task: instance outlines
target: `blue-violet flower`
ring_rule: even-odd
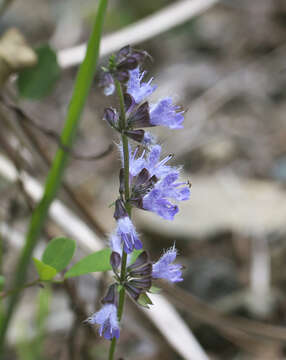
[[[173,157],[169,155],[160,161],[161,147],[160,145],[156,145],[152,147],[146,157],[146,153],[144,150],[141,155],[137,157],[138,149],[136,148],[133,153],[129,150],[130,162],[130,169],[131,179],[139,174],[143,168],[147,169],[150,177],[155,176],[158,180],[150,190],[143,196],[142,208],[156,213],[160,216],[167,220],[173,220],[178,210],[178,206],[171,203],[168,199],[171,199],[177,201],[181,201],[188,200],[190,196],[190,190],[188,184],[183,182],[176,182],[179,177],[179,169],[165,164]]]
[[[183,128],[183,122],[184,120],[183,111],[178,111],[180,110],[179,106],[173,105],[171,97],[166,97],[158,102],[158,103],[150,106],[150,113],[149,126],[158,126],[160,125],[169,127],[171,129],[178,129]],[[128,72],[130,76],[127,85],[127,93],[131,95],[136,104],[140,103],[153,93],[157,87],[156,85],[150,85],[154,78],[152,78],[147,82],[142,82],[145,72],[141,73],[139,67],[135,69]],[[144,127],[148,126],[148,124],[144,124]]]
[[[179,210],[177,205],[173,205],[168,199],[169,198],[178,201],[188,200],[190,195],[190,190],[186,183],[178,183],[174,182],[178,179],[179,174],[175,172],[169,174],[159,182],[155,184],[154,188],[143,198],[143,209],[151,211],[156,213],[163,218],[167,220],[173,220],[175,216]]]
[[[178,129],[183,128],[182,124],[184,120],[183,111],[179,111],[180,107],[172,104],[172,98],[168,97],[161,100],[156,104],[151,106],[150,113],[150,123],[154,126],[159,126],[159,125],[168,127],[171,129]]]
[[[115,337],[117,339],[119,338],[120,332],[117,315],[117,307],[113,304],[107,303],[105,304],[104,304],[100,310],[87,319],[87,322],[91,324],[96,324],[100,325],[99,330],[99,335],[101,336],[103,335],[105,339],[110,340]]]
[[[116,232],[123,244],[123,248],[124,250],[127,254],[131,253],[134,249],[138,250],[142,248],[142,244],[139,238],[135,228],[133,224],[128,216],[124,216],[126,217],[120,218],[118,219],[117,224],[117,230]]]
[[[139,67],[136,68],[136,69],[129,71],[129,75],[130,75],[129,79],[127,83],[127,93],[131,95],[134,99],[137,104],[141,103],[141,102],[149,96],[156,90],[157,86],[158,85],[151,85],[153,78],[152,78],[147,82],[142,82],[143,79],[146,73],[145,71],[141,72],[140,71]]]
[[[182,274],[182,266],[178,264],[173,264],[171,263],[175,261],[177,255],[177,251],[174,246],[171,249],[167,250],[167,251],[157,262],[153,264],[152,271],[152,278],[155,278],[166,279],[172,282],[178,282],[183,281]]]

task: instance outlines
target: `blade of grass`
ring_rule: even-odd
[[[73,94],[70,102],[67,115],[61,137],[61,141],[64,147],[71,148],[76,134],[80,117],[82,112],[93,80],[99,53],[99,48],[104,18],[106,11],[108,0],[100,0],[95,21],[89,41],[84,61],[81,65],[75,82]],[[62,148],[59,148],[56,154],[46,181],[44,193],[31,218],[26,238],[26,242],[21,254],[14,277],[13,288],[18,288],[22,286],[25,280],[28,266],[30,262],[32,253],[45,221],[47,217],[49,207],[54,199],[60,186],[69,156],[69,152],[65,152]],[[19,299],[20,293],[15,293],[10,297],[6,314],[0,325],[0,355],[2,352],[6,334],[10,320]]]

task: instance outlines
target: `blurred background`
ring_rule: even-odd
[[[147,78],[153,77],[158,89],[152,98],[153,103],[164,96],[171,96],[185,109],[185,125],[183,130],[154,129],[166,154],[174,153],[173,164],[183,164],[182,178],[192,182],[191,200],[182,204],[174,222],[162,221],[152,214],[134,211],[135,221],[145,245],[155,259],[175,242],[185,267],[184,282],[172,288],[163,283],[164,295],[186,327],[200,345],[206,359],[286,359],[286,273],[285,269],[286,237],[286,2],[282,0],[223,0],[219,1],[115,0],[110,2],[105,23],[105,34],[115,33],[150,16],[161,14],[159,25],[167,23],[166,28],[158,34],[148,26],[149,38],[134,45],[149,52],[154,60],[146,62]],[[33,181],[43,184],[51,160],[57,147],[57,138],[52,134],[61,132],[78,65],[60,62],[57,80],[50,93],[38,100],[26,99],[17,89],[15,76],[1,86],[0,117],[0,204],[1,270],[8,282],[13,273],[28,222],[37,197]],[[65,285],[42,289],[32,288],[25,291],[9,332],[9,352],[4,358],[8,360],[65,359],[105,359],[109,343],[94,334],[93,329],[82,325],[83,317],[95,311],[107,279],[84,276]],[[90,157],[105,150],[119,141],[102,120],[104,106],[116,105],[116,98],[105,98],[98,86],[96,77],[82,120],[73,155],[66,172],[65,183],[59,197],[76,218],[89,226],[100,240],[114,228],[113,209],[108,207],[116,198],[118,191],[119,156],[116,146],[102,159],[94,161]],[[1,1],[0,37],[10,28],[17,28],[26,41],[27,49],[49,44],[59,54],[87,41],[97,6],[97,1],[55,0]],[[132,303],[128,301],[118,353],[124,359],[144,360],[203,359],[194,353],[193,343],[185,343],[185,356],[179,351],[175,336],[172,344],[165,333]],[[51,217],[46,225],[42,240],[68,233],[74,225],[70,218],[64,218],[65,226]],[[182,22],[172,6],[189,7],[192,2],[197,9]],[[80,241],[75,260],[89,253]],[[12,98],[22,113],[9,106]],[[142,35],[131,28],[132,39]],[[31,266],[30,279],[35,278],[35,269]],[[99,64],[106,63],[107,49]],[[0,61],[4,49],[0,38]],[[161,317],[169,317],[161,307]],[[72,63],[73,52],[69,52],[68,59]],[[116,41],[110,47],[118,50]],[[108,48],[103,39],[102,49]],[[40,245],[35,253],[42,253]],[[173,24],[174,16],[179,24]],[[54,76],[48,72],[47,78]]]

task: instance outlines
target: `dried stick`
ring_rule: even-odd
[[[175,27],[196,16],[197,16],[219,2],[219,0],[184,0],[168,6],[152,15],[145,18],[112,34],[103,37],[100,52],[100,56],[104,56],[118,50],[127,44],[131,45],[141,43]],[[60,50],[57,55],[59,64],[62,68],[66,68],[77,65],[82,62],[86,47],[86,43],[69,49]]]
[[[235,329],[267,339],[275,340],[281,342],[286,342],[286,331],[285,327],[267,324],[257,321],[251,320],[237,316],[226,316],[220,313],[214,308],[194,296],[190,293],[176,286],[170,286],[165,283],[160,285],[167,293],[169,298],[173,299],[178,306],[182,308],[200,321],[214,326],[219,329]]]
[[[35,123],[35,120],[30,119],[27,114],[17,107],[16,115],[18,120],[18,124],[28,140],[30,144],[31,144],[35,154],[37,154],[46,166],[48,169],[51,164],[51,160],[47,153],[45,148],[39,139],[38,139],[30,128],[29,124]],[[77,209],[83,218],[96,233],[98,236],[105,237],[107,232],[97,220],[83,201],[78,195],[70,186],[66,181],[64,181],[62,187],[69,197],[73,204]],[[9,109],[14,110],[14,107]],[[106,154],[100,154],[105,156]]]

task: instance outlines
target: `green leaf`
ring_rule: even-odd
[[[42,257],[42,261],[46,264],[56,269],[58,272],[63,270],[67,266],[71,260],[74,254],[76,248],[76,244],[74,240],[68,238],[60,237],[54,239],[50,241],[45,250]]]
[[[110,260],[111,250],[107,248],[94,253],[89,255],[82,259],[77,263],[73,266],[71,268],[65,275],[65,279],[66,278],[74,277],[94,272],[101,272],[111,270],[112,268],[110,264]]]
[[[49,94],[53,89],[57,80],[58,80],[60,73],[60,68],[57,62],[57,57],[55,52],[47,45],[43,45],[35,49],[38,57],[38,63],[33,67],[25,69],[19,72],[17,83],[19,94],[23,97],[34,99],[40,99],[45,96]]]
[[[51,280],[57,274],[57,270],[51,266],[50,266],[35,258],[33,258],[34,263],[38,273],[40,280],[47,281]]]
[[[161,292],[161,288],[157,287],[152,285],[150,289],[149,288],[148,292],[153,294],[157,294]]]
[[[152,301],[151,300],[146,293],[141,293],[137,301],[138,304],[144,307],[149,309],[149,305],[153,305]]]

